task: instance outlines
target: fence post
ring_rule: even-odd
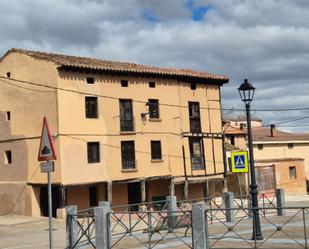
[[[67,206],[65,207],[66,213],[66,242],[67,248],[72,248],[75,243],[77,242],[78,230],[78,226],[75,220],[74,222],[74,219],[78,220],[77,219],[77,206],[73,206]],[[78,248],[78,245],[77,245],[73,248]]]
[[[285,200],[284,189],[276,189],[276,194],[277,210],[277,214],[278,216],[282,216],[286,214],[286,210],[281,207],[284,207],[285,205]]]
[[[224,195],[225,204],[226,212],[226,222],[233,222],[234,220],[234,209],[233,211],[234,205],[234,193],[232,192],[225,192]]]
[[[177,210],[177,201],[176,196],[168,196],[167,195],[166,200],[168,203],[167,207],[168,225],[168,232],[173,232],[173,228],[174,226],[176,213],[175,213]]]
[[[96,238],[95,236],[96,249],[109,249],[111,241],[109,228],[110,230],[109,215],[111,210],[110,207],[110,203],[106,201],[99,203],[99,206],[94,208],[95,224],[95,230]]]
[[[209,249],[209,240],[208,227],[207,218],[206,207],[204,203],[197,203],[192,205],[192,240],[193,248],[196,249]]]

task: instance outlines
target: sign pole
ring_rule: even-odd
[[[52,249],[54,248],[53,243],[53,230],[52,213],[52,196],[51,179],[51,172],[47,172],[48,190],[48,204],[49,222],[49,248]]]
[[[52,137],[48,126],[47,118],[45,117],[44,117],[39,150],[38,159],[40,162],[44,161],[46,162],[40,164],[42,174],[43,173],[47,173],[48,196],[48,205],[49,227],[49,247],[50,249],[54,249],[53,238],[53,232],[52,211],[53,211],[52,206],[52,195],[51,176],[51,172],[54,172],[54,162],[49,160],[56,160],[57,158]]]
[[[239,174],[241,173],[235,173],[237,174],[237,178],[239,190],[241,203],[241,208],[243,208],[243,198],[241,185],[240,176]]]

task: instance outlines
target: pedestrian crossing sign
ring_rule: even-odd
[[[247,173],[248,171],[248,153],[245,151],[233,151],[235,152],[231,152],[231,171],[234,173]]]

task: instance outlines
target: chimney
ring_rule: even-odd
[[[276,129],[275,124],[271,124],[270,127],[270,135],[271,137],[275,137],[276,135]]]

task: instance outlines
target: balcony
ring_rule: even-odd
[[[135,125],[134,118],[130,119],[120,119],[120,131],[123,132],[134,132],[135,130]]]
[[[122,160],[122,171],[129,171],[136,170],[137,161],[134,159],[124,159],[126,160]]]

